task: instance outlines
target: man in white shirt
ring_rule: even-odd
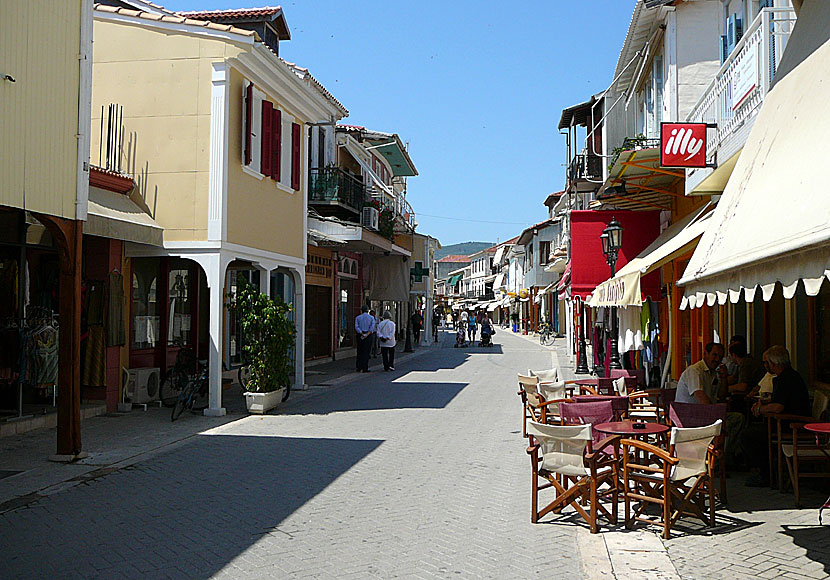
[[[704,356],[701,360],[687,368],[682,374],[678,382],[675,401],[683,403],[691,403],[710,404],[717,401],[718,381],[717,369],[724,356],[724,346],[719,343],[712,342],[706,345]]]

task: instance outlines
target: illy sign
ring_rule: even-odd
[[[697,168],[706,167],[706,137],[707,123],[669,123],[661,123],[660,162],[662,167]]]

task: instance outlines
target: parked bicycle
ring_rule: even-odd
[[[198,362],[195,354],[190,348],[181,348],[177,354],[175,363],[165,376],[160,386],[160,399],[165,407],[173,407],[179,395],[187,385],[193,375],[197,374],[198,366]]]
[[[197,374],[192,376],[186,385],[179,394],[174,404],[171,415],[171,421],[175,421],[186,409],[193,410],[198,410],[207,407],[208,383],[208,365],[202,365],[201,371]],[[201,399],[200,407],[196,407],[196,402]]]
[[[544,346],[553,344],[555,338],[555,334],[549,324],[543,323],[540,327],[539,334],[540,344]]]

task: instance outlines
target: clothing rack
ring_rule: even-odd
[[[26,382],[25,371],[26,365],[22,362],[26,355],[26,342],[43,333],[55,333],[59,341],[59,315],[48,308],[35,306],[30,308],[26,316],[22,318],[14,317],[6,317],[0,327],[4,330],[14,329],[20,333],[22,339],[19,347],[17,371],[18,375],[15,380],[18,387],[16,416],[6,420],[16,421],[32,417],[32,415],[23,415],[23,387]],[[58,384],[56,380],[52,389],[52,406],[55,408]]]

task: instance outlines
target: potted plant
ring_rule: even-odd
[[[237,293],[232,297],[228,308],[237,315],[243,334],[246,338],[242,350],[242,355],[248,369],[248,380],[243,384],[248,412],[262,414],[275,407],[286,398],[290,388],[290,381],[293,370],[291,357],[296,331],[294,324],[288,317],[291,307],[279,297],[273,299],[261,292],[240,275],[237,280]]]

